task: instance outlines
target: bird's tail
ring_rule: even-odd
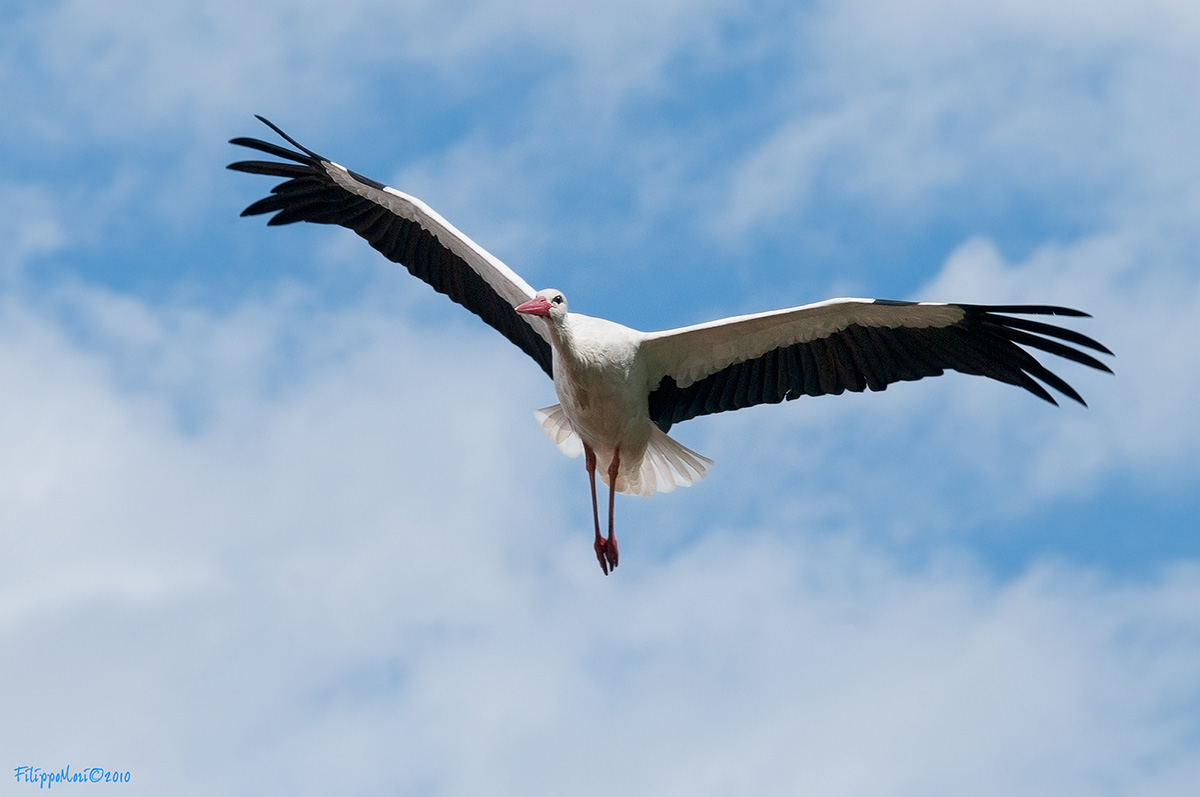
[[[647,496],[659,491],[668,492],[679,486],[688,486],[705,477],[707,469],[714,461],[687,448],[654,426],[644,455],[638,470],[630,474],[622,467],[618,479],[617,490],[621,492]]]
[[[707,469],[713,461],[683,446],[656,427],[651,427],[651,434],[644,454],[639,463],[622,458],[616,488],[618,492],[647,496],[659,491],[668,492],[679,486],[688,486],[705,477]],[[582,441],[572,427],[561,405],[556,404],[534,412],[546,435],[565,454],[574,458],[583,452]],[[607,468],[605,462],[612,454],[597,451],[601,480],[607,485]]]
[[[573,429],[561,404],[556,404],[551,406],[540,409],[534,411],[535,417],[539,422],[548,438],[566,455],[573,458],[580,456],[583,452],[582,440]]]

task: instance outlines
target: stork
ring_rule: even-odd
[[[295,149],[243,136],[229,142],[281,159],[238,161],[227,168],[284,179],[268,196],[246,207],[241,216],[272,214],[269,226],[305,221],[351,228],[384,256],[472,312],[531,357],[553,380],[559,403],[534,412],[545,433],[566,455],[584,455],[592,499],[595,554],[606,576],[620,561],[613,518],[615,492],[645,495],[689,485],[704,477],[712,461],[674,441],[667,433],[672,425],[698,416],[809,396],[883,390],[890,384],[943,374],[948,369],[1014,384],[1055,405],[1048,387],[1085,406],[1082,396],[1022,347],[1029,347],[1110,373],[1109,367],[1081,348],[1112,355],[1106,347],[1081,333],[1025,316],[1087,317],[1082,311],[1051,305],[976,305],[847,298],[729,318],[649,334],[606,320],[569,312],[566,296],[557,289],[534,290],[525,280],[415,197],[358,174],[302,146],[262,116],[257,117]],[[596,488],[596,473],[608,488],[607,534],[602,534]]]

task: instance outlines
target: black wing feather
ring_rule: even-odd
[[[1110,367],[1068,343],[1111,355],[1105,346],[1077,332],[1013,314],[1087,317],[1086,313],[1068,308],[1040,305],[960,305],[965,315],[958,323],[943,327],[879,327],[854,324],[824,337],[771,350],[757,358],[735,363],[681,388],[673,377],[667,375],[649,397],[650,418],[665,432],[676,423],[701,415],[739,409],[761,403],[776,403],[806,395],[840,394],[845,391],[884,390],[891,383],[916,380],[954,370],[1016,385],[1053,404],[1058,404],[1043,384],[1086,406],[1078,392],[1021,346],[1031,347],[1111,374]],[[908,304],[886,300],[883,304]]]

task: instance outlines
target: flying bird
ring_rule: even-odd
[[[809,396],[883,390],[890,384],[958,371],[1014,384],[1055,405],[1048,387],[1086,406],[1080,394],[1022,347],[1035,349],[1110,373],[1111,369],[1081,348],[1111,355],[1107,348],[1083,334],[1026,316],[1087,317],[1086,313],[1059,306],[954,304],[843,298],[650,333],[569,311],[566,295],[554,288],[535,291],[525,280],[418,199],[358,174],[302,146],[262,116],[257,117],[295,149],[243,136],[230,142],[280,159],[234,162],[229,169],[283,179],[268,196],[246,207],[241,216],[272,214],[269,226],[303,221],[339,225],[353,230],[383,255],[472,312],[525,352],[553,379],[559,403],[534,412],[545,433],[566,455],[584,455],[591,493],[597,560],[607,576],[619,563],[613,516],[615,492],[644,495],[688,485],[704,477],[712,461],[667,436],[672,425],[698,416]],[[596,473],[608,488],[607,535],[602,535],[596,488]]]

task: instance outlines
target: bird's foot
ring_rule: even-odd
[[[618,564],[618,553],[617,542],[614,535],[606,539],[601,538],[597,538],[594,544],[594,548],[600,565],[605,575],[609,574],[611,570],[615,570]]]

